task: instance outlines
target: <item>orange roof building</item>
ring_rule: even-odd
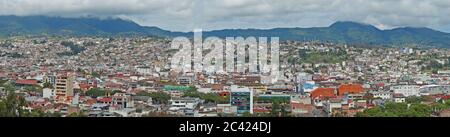
[[[338,91],[338,95],[341,96],[345,95],[346,94],[354,94],[363,93],[364,91],[364,89],[362,85],[358,84],[345,84],[340,86],[339,85]]]
[[[318,88],[314,90],[311,93],[311,97],[312,99],[319,98],[331,98],[335,97],[335,88]]]

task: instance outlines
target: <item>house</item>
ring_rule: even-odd
[[[266,113],[266,114],[271,112],[273,106],[271,105],[273,105],[271,101],[269,100],[262,100],[258,99],[258,100],[254,102],[253,109],[253,113]]]
[[[394,101],[394,102],[398,103],[402,103],[406,102],[406,97],[402,94],[397,93],[393,95]]]
[[[201,105],[198,111],[199,112],[194,114],[197,114],[193,116],[197,117],[217,117],[218,115],[217,110],[217,106],[214,104],[207,104],[205,105]]]
[[[368,104],[366,100],[357,100],[352,103],[354,103],[353,108],[367,108],[368,106]]]
[[[142,104],[145,104],[150,106],[153,105],[152,101],[153,101],[151,97],[147,96],[133,96],[132,98],[134,102]]]
[[[97,102],[103,104],[108,105],[112,105],[112,101],[113,103],[112,98],[108,97],[103,97],[101,98],[97,98]]]
[[[216,110],[218,114],[234,115],[237,114],[237,106],[233,106],[230,104],[217,104],[217,108]]]
[[[290,95],[290,102],[293,103],[291,102],[295,103],[308,104],[312,104],[311,99],[310,97],[305,95],[300,95],[296,94],[294,95]]]
[[[314,105],[310,104],[299,103],[295,102],[291,102],[291,111],[293,115],[297,115],[308,114],[312,113],[313,108],[314,110]]]

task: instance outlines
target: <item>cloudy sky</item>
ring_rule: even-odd
[[[0,15],[17,15],[21,16],[34,15],[39,15],[73,17],[86,16],[111,17],[119,17],[133,20],[142,25],[149,26],[156,26],[166,29],[176,31],[190,31],[197,27],[206,30],[232,28],[264,28],[287,27],[314,27],[327,26],[336,21],[354,21],[372,24],[381,29],[389,29],[395,27],[411,26],[414,27],[428,27],[443,31],[450,32],[450,0],[0,0]]]

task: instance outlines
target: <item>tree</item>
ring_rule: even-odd
[[[112,91],[98,88],[93,88],[89,90],[86,93],[86,95],[93,97],[105,96],[109,93],[110,95],[114,95],[116,93],[121,92],[120,90],[116,90]]]
[[[36,92],[42,94],[43,92],[43,91],[42,87],[38,86],[25,86],[24,89],[25,92]]]
[[[388,103],[387,103],[383,106],[378,106],[370,109],[366,109],[364,112],[355,114],[358,117],[427,117],[431,116],[432,112],[432,107],[427,105],[418,103],[410,104],[408,108],[408,104],[404,103],[394,103],[390,102]]]
[[[14,86],[9,83],[4,83],[4,85],[3,83],[1,87],[4,87],[5,90],[10,92],[14,92],[16,89]]]
[[[407,97],[406,100],[407,103],[420,103],[425,100],[424,99],[423,97],[411,96],[409,97]]]
[[[273,116],[278,116],[280,109],[281,108],[279,103],[277,102],[272,102],[272,106],[271,113]]]
[[[249,112],[244,112],[243,114],[242,112],[242,117],[252,117],[253,115]]]
[[[3,117],[18,117],[22,116],[23,112],[24,112],[22,108],[26,106],[26,102],[24,98],[20,96],[17,96],[13,91],[9,91],[9,92],[6,98],[0,101],[0,116]]]
[[[43,88],[48,88],[52,89],[53,87],[53,85],[51,83],[47,82],[46,82],[43,84]]]
[[[92,72],[91,75],[93,77],[100,77],[100,74],[97,72]]]
[[[82,112],[74,112],[76,113],[72,113],[67,116],[69,117],[88,117]]]
[[[210,102],[218,104],[219,103],[228,103],[229,101],[229,96],[223,97],[219,95],[216,93],[202,93],[198,92],[197,88],[193,86],[191,86],[188,90],[183,93],[183,97],[186,97],[199,98],[206,101],[205,102],[205,103],[209,103]]]

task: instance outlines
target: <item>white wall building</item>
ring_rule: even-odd
[[[171,105],[172,106],[168,109],[170,110],[177,111],[175,110],[186,109],[195,109],[197,106],[201,101],[199,98],[182,98],[180,99],[173,99],[169,100],[169,101]]]
[[[390,99],[392,99],[393,94],[390,92],[375,92],[373,93],[372,93],[374,98],[380,98],[385,100]]]
[[[53,99],[55,96],[55,90],[53,89],[48,88],[44,88],[43,91],[43,98]]]
[[[328,113],[328,115],[334,114],[333,113],[333,109],[337,109],[342,107],[342,100],[340,99],[331,99],[327,101],[326,101],[323,103],[324,111]]]
[[[416,85],[394,85],[396,86],[391,86],[390,89],[391,90],[396,94],[402,94],[406,97],[413,96],[420,96],[420,90],[419,92],[420,86]]]
[[[138,67],[136,68],[138,73],[144,75],[148,75],[152,73],[151,68],[149,67]]]

